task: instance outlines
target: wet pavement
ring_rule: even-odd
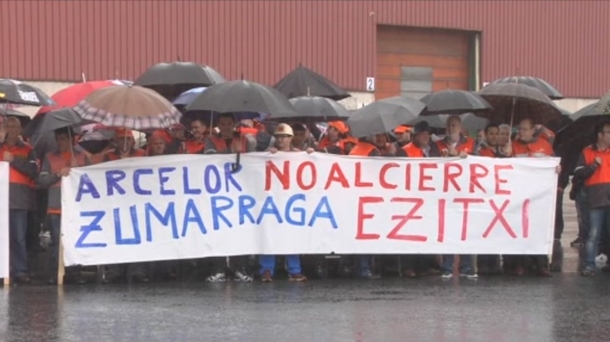
[[[572,201],[564,204],[566,227],[562,241],[564,248],[564,272],[551,278],[498,276],[482,277],[478,280],[454,279],[447,281],[434,276],[417,279],[388,278],[379,280],[332,280],[291,283],[281,279],[269,284],[206,284],[201,279],[174,283],[66,286],[62,287],[39,285],[5,287],[0,293],[0,341],[254,341],[384,341],[519,342],[608,341],[610,333],[610,275],[601,274],[590,280],[577,275],[578,253],[568,245],[576,236],[576,216]]]

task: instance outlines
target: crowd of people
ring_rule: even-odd
[[[386,156],[420,158],[449,157],[476,155],[492,158],[524,157],[529,158],[554,156],[552,131],[527,119],[520,121],[515,131],[508,125],[489,124],[472,139],[463,127],[459,116],[448,117],[444,134],[439,134],[424,120],[412,126],[400,125],[391,133],[356,139],[350,136],[348,126],[342,121],[329,122],[324,133],[314,124],[273,124],[247,120],[237,121],[231,114],[217,117],[213,127],[209,127],[210,121],[196,118],[168,129],[148,132],[145,145],[137,146],[132,130],[109,128],[114,136],[100,149],[87,149],[79,144],[79,136],[69,127],[54,131],[56,149],[39,156],[22,137],[20,121],[13,117],[0,117],[0,160],[10,162],[10,256],[11,278],[20,283],[29,283],[28,253],[38,247],[37,239],[28,237],[28,231],[37,233],[41,227],[48,227],[51,234],[50,284],[56,283],[57,258],[61,225],[61,178],[69,174],[71,168],[121,159],[172,154],[223,154],[267,151],[274,153],[301,151],[368,157]],[[355,256],[341,256],[337,265],[332,265],[325,256],[307,256],[302,258],[312,262],[312,275],[322,277],[328,275],[331,269],[343,276],[351,275],[372,280],[391,270],[405,277],[432,275],[450,278],[454,275],[454,263],[459,265],[459,275],[472,279],[481,274],[511,273],[517,275],[532,273],[550,277],[552,271],[561,271],[561,258],[541,256],[460,255],[457,264],[452,255],[401,255],[393,257]],[[559,242],[563,229],[562,205],[564,189],[568,187],[570,176],[574,174],[571,198],[575,200],[579,215],[579,236],[572,246],[586,245],[586,257],[582,276],[594,275],[595,263],[610,204],[610,124],[603,124],[595,129],[596,142],[584,150],[579,158],[563,158],[558,187],[555,244],[557,253],[562,249]],[[272,281],[276,268],[275,256],[250,257],[208,258],[207,282],[226,282],[229,278],[242,282],[250,282],[257,278],[264,282]],[[110,265],[104,269],[104,282],[118,282],[127,278],[142,282],[149,282],[155,270],[170,278],[182,277],[180,264],[188,261],[167,261],[151,264]],[[306,280],[299,255],[285,256],[285,270],[290,281],[300,282]],[[85,283],[81,267],[67,268],[67,281]],[[577,165],[568,165],[568,160],[578,160]]]

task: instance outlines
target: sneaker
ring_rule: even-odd
[[[225,273],[215,273],[217,274],[210,275],[206,280],[207,282],[214,283],[219,283],[226,282],[226,278]]]
[[[454,276],[453,275],[452,273],[447,271],[443,271],[441,277],[444,279],[450,279]]]
[[[572,247],[575,248],[579,248],[584,246],[584,242],[582,241],[580,237],[579,237],[570,243],[571,248]]]
[[[297,274],[289,274],[288,280],[292,282],[303,282],[307,280],[307,278],[303,275],[299,273],[295,273]]]
[[[237,282],[252,282],[253,280],[254,279],[243,271],[235,271],[233,276],[233,280]]]
[[[268,271],[264,271],[261,277],[261,280],[263,283],[272,282],[272,276],[271,272],[267,270]]]
[[[592,270],[588,268],[585,268],[581,273],[582,276],[585,277],[591,277],[595,275],[595,272]]]
[[[476,274],[473,270],[469,270],[471,271],[461,272],[460,275],[462,277],[466,277],[468,279],[474,279],[478,278],[477,272]]]

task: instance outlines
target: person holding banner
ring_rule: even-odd
[[[475,142],[472,138],[467,136],[462,133],[463,127],[459,116],[455,115],[448,118],[446,125],[446,136],[442,139],[437,141],[436,144],[443,157],[459,157],[464,158],[475,152]],[[459,262],[460,276],[466,277],[470,279],[474,279],[478,277],[472,265],[474,256],[464,254],[459,256]],[[453,275],[454,255],[444,255],[442,263],[442,278],[446,279],[450,279]]]
[[[34,196],[34,181],[37,177],[38,167],[36,156],[32,147],[20,139],[21,131],[21,124],[18,118],[8,116],[4,123],[4,127],[0,127],[0,161],[9,162],[10,166],[9,180],[10,184],[9,191],[10,260],[11,276],[19,283],[29,283],[26,240],[28,225],[28,211],[33,210],[35,205]]]
[[[610,122],[604,122],[595,126],[596,143],[585,148],[582,152],[576,165],[574,172],[575,176],[584,180],[584,186],[587,196],[587,200],[589,215],[589,230],[586,236],[584,265],[581,275],[585,277],[590,277],[595,275],[596,264],[595,260],[598,254],[600,238],[602,235],[603,230],[608,230],[608,221],[610,217],[610,128]]]
[[[61,231],[61,178],[69,175],[71,168],[90,165],[90,162],[86,154],[74,148],[71,138],[73,135],[71,128],[68,127],[55,130],[55,137],[57,148],[56,152],[50,152],[44,157],[40,173],[37,180],[38,185],[43,188],[48,189],[48,201],[47,212],[51,226],[51,250],[52,254],[51,265],[51,270],[54,271],[48,282],[51,285],[57,284],[57,273]],[[77,268],[74,274],[74,279],[77,283],[84,284],[85,280],[80,275]]]
[[[201,118],[197,118],[191,121],[190,127],[191,129],[192,138],[188,140],[184,143],[184,153],[189,154],[198,154],[203,153],[205,146],[205,142],[206,136],[210,133],[207,126]]]
[[[268,150],[272,153],[283,152],[298,152],[300,150],[292,146],[291,141],[294,134],[292,129],[288,124],[282,123],[278,125],[274,134],[276,145]],[[289,281],[298,282],[306,281],[307,279],[301,272],[301,265],[299,255],[286,255],[285,258],[287,266]],[[261,279],[262,282],[271,282],[274,274],[276,255],[260,255],[259,259]],[[314,152],[313,148],[308,148],[306,152],[310,153]]]
[[[232,114],[226,113],[220,115],[217,121],[218,132],[212,133],[206,138],[205,143],[204,154],[220,154],[243,153],[254,152],[256,148],[256,142],[251,135],[241,135],[239,131],[235,131],[236,121]],[[252,282],[253,278],[247,273],[246,269],[247,257],[235,257],[231,258],[231,265],[228,267],[226,257],[219,257],[211,258],[211,275],[206,278],[206,282],[226,282],[226,273],[227,268],[232,272],[235,281],[242,282]]]
[[[397,151],[405,146],[409,143],[411,142],[411,135],[412,127],[407,125],[402,125],[397,127],[396,127],[393,132],[396,137],[396,141],[394,144]]]
[[[325,149],[332,146],[339,142],[342,139],[346,138],[349,130],[347,126],[344,122],[340,121],[333,121],[328,124],[328,128],[324,137],[320,141],[318,145],[318,150],[321,152],[329,152]]]

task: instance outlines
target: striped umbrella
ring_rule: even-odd
[[[109,127],[123,127],[137,130],[158,129],[166,128],[179,123],[181,113],[169,102],[165,98],[154,91],[143,87],[137,86],[114,85],[94,91],[73,108],[83,119],[100,123]]]

